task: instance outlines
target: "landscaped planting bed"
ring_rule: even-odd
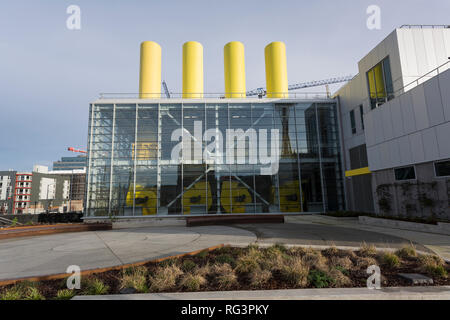
[[[450,285],[448,274],[450,266],[437,256],[417,254],[413,247],[406,247],[395,252],[379,252],[375,247],[363,244],[358,251],[336,249],[334,246],[324,250],[297,247],[287,248],[282,245],[276,245],[266,248],[261,248],[252,245],[246,248],[225,247],[209,251],[203,251],[195,255],[169,259],[157,263],[153,262],[121,270],[114,270],[83,277],[80,290],[67,290],[65,279],[44,281],[37,283],[24,282],[0,288],[0,298],[5,300],[22,299],[69,299],[75,295],[89,295],[129,293],[209,291],[240,290],[347,287],[364,287],[369,276],[366,272],[368,265],[379,265],[382,275],[382,286],[406,286],[411,285],[397,274],[402,273],[422,273],[434,279],[434,285]]]

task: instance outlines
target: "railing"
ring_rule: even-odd
[[[390,93],[388,97],[382,98],[376,98],[382,102],[377,102],[377,106],[379,106],[394,98],[399,96],[403,94],[413,88],[419,85],[433,77],[434,77],[447,70],[450,69],[450,60],[425,74],[421,76],[415,80],[405,85],[397,90],[393,93]]]
[[[416,28],[421,28],[419,29],[426,28],[450,28],[450,25],[440,25],[424,24],[421,24],[417,25],[403,25],[399,27],[402,28],[411,28],[409,29]]]
[[[405,85],[401,88],[396,91],[395,94],[399,93],[398,92],[402,93],[408,91],[410,90],[406,88],[413,87],[411,88],[415,87],[424,82],[430,78],[436,76],[445,71],[449,69],[450,69],[450,60],[425,74],[421,76],[415,80]]]
[[[188,98],[183,97],[183,93],[174,93],[170,92],[170,98],[161,93],[143,93],[144,99],[212,99],[225,99],[225,93],[191,93],[187,94]],[[330,99],[330,94],[325,92],[290,92],[288,93],[280,93],[281,97],[274,98],[276,99],[303,99],[307,100],[318,99]],[[99,96],[100,99],[139,99],[141,94],[137,93],[100,93]],[[242,93],[232,93],[235,98],[242,99],[251,98],[246,96]],[[272,99],[265,96],[259,96],[256,98],[263,99]],[[271,94],[277,94],[276,92]]]

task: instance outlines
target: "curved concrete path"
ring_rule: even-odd
[[[83,270],[107,267],[148,260],[190,252],[226,243],[250,243],[256,240],[255,235],[249,231],[225,226],[205,226],[192,228],[180,227],[144,227],[140,228],[60,234],[4,240],[0,241],[0,280],[64,273],[69,265],[78,265]]]

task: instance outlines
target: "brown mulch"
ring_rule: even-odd
[[[450,276],[445,278],[441,277],[437,277],[426,273],[421,267],[417,258],[413,257],[400,259],[400,265],[396,267],[389,267],[382,264],[380,253],[372,256],[377,262],[380,267],[382,276],[382,287],[412,286],[409,282],[399,276],[398,273],[421,273],[433,278],[435,286],[450,285]],[[223,247],[212,251],[202,253],[192,256],[185,256],[180,258],[170,259],[160,262],[151,262],[144,265],[148,270],[148,274],[154,274],[157,268],[166,265],[174,263],[182,267],[185,260],[191,260],[199,267],[203,266],[207,264],[211,265],[220,263],[217,258],[226,255],[229,259],[231,256],[231,265],[234,266],[237,259],[248,251],[248,248]],[[306,288],[313,288],[314,286],[310,283],[306,286],[294,286],[284,281],[282,277],[275,271],[268,282],[258,287],[251,287],[250,282],[249,275],[244,273],[236,273],[238,278],[237,284],[228,288],[227,290],[262,290],[283,289]],[[351,252],[344,250],[337,250],[336,256],[343,257],[349,257],[353,265],[350,269],[345,271],[351,282],[343,287],[365,287],[367,279],[369,276],[366,272],[366,267],[356,267],[356,260],[364,256],[358,251]],[[118,294],[120,290],[119,286],[122,270],[112,270],[88,276],[93,277],[101,280],[105,285],[109,286],[108,294]],[[57,291],[66,288],[66,279],[53,280],[43,281],[38,284],[39,292],[48,299],[53,299],[56,295]],[[209,274],[206,277],[207,283],[201,287],[201,291],[224,291],[216,286],[213,275]],[[164,292],[181,292],[186,291],[178,284],[170,290]],[[325,251],[321,251],[323,256],[329,258],[334,255]],[[13,285],[9,285],[4,287],[0,287],[0,296],[4,291]],[[450,275],[450,266],[447,262],[445,267]],[[82,294],[82,292],[77,292],[77,294]],[[262,248],[258,250],[267,250]],[[327,287],[336,287],[332,285]]]

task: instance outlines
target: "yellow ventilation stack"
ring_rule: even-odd
[[[226,44],[224,48],[224,66],[225,88],[225,98],[245,98],[246,96],[245,64],[244,49],[244,45],[240,42],[234,41]]]
[[[141,43],[140,54],[140,73],[139,94],[139,98],[144,99],[157,99],[161,97],[161,47],[156,43],[152,41],[145,41]]]
[[[287,73],[286,50],[285,44],[282,42],[273,42],[265,47],[265,58],[266,76],[267,98],[288,98],[288,82]]]
[[[182,90],[183,94],[183,98],[203,98],[203,48],[201,44],[197,42],[193,41],[188,41],[183,46],[183,88]]]

